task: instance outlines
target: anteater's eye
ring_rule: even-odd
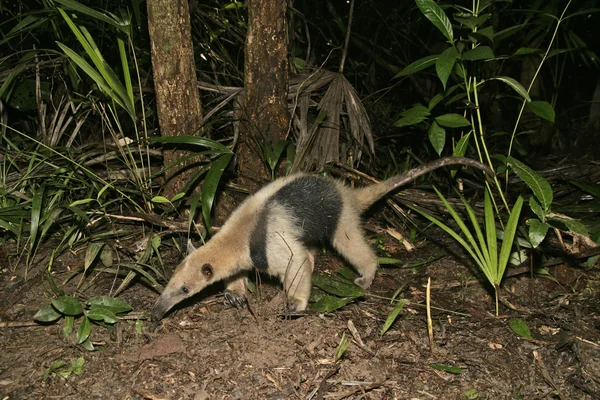
[[[189,292],[189,290],[187,286],[183,286],[182,285],[181,290],[184,294],[188,294]]]

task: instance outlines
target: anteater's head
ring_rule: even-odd
[[[208,245],[195,249],[188,242],[188,255],[176,269],[173,275],[159,298],[154,305],[151,314],[152,321],[158,321],[175,305],[199,292],[207,286],[218,280],[215,271],[221,268],[216,264],[219,262],[215,255]]]

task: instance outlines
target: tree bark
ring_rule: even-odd
[[[249,24],[245,48],[245,96],[240,135],[240,142],[237,152],[240,177],[247,184],[251,181],[266,180],[267,176],[263,162],[264,156],[261,147],[273,145],[276,141],[285,137],[289,123],[289,116],[287,108],[288,55],[287,8],[287,0],[247,0]]]
[[[152,63],[159,124],[162,136],[190,135],[200,128],[202,121],[202,111],[197,84],[190,21],[188,0],[147,0],[149,35],[150,33]],[[187,182],[194,171],[186,167],[194,162],[188,160],[183,165],[169,169],[166,174],[167,180],[165,188],[165,197],[170,198],[181,190]],[[167,165],[180,159],[190,153],[182,150],[164,150],[164,164]]]

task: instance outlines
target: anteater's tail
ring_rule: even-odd
[[[438,168],[450,165],[463,165],[477,168],[484,171],[492,177],[494,174],[490,167],[472,159],[461,157],[446,157],[417,167],[401,175],[398,175],[376,184],[357,189],[356,196],[361,212],[366,210],[374,203],[389,193],[427,173],[428,173]]]

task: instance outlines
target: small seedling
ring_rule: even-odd
[[[62,368],[68,364],[63,360],[58,360],[50,367],[46,369],[44,373],[43,380],[46,381],[50,377],[54,378],[59,377],[63,379],[67,378],[72,374],[79,376],[83,374],[84,370],[83,366],[85,362],[84,357],[79,357],[78,359],[72,360],[70,366],[66,368]]]

